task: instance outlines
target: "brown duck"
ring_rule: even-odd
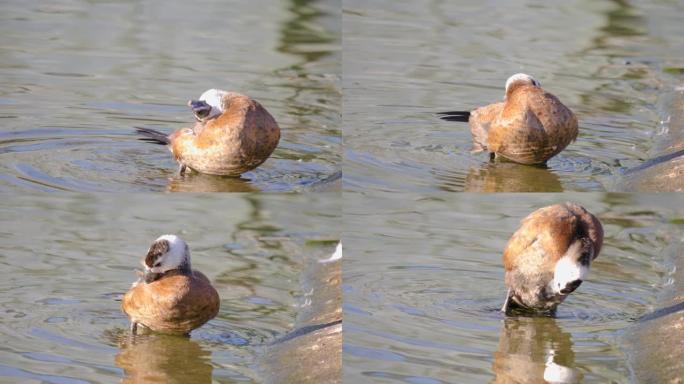
[[[187,334],[216,316],[220,306],[218,293],[212,286],[208,278],[199,271],[191,269],[190,254],[189,248],[183,240],[174,235],[163,235],[152,244],[143,262],[144,270],[140,278],[125,295],[122,302],[122,310],[130,317],[132,333],[136,333],[140,325],[156,332],[176,334]]]
[[[478,108],[472,111],[455,111],[438,113],[443,120],[468,122],[473,138],[473,152],[489,151],[492,157],[502,157],[511,161],[523,164],[542,164],[559,153],[578,137],[578,122],[572,111],[562,104],[558,98],[542,89],[540,83],[531,76],[521,73],[511,76],[507,81],[504,101]]]
[[[246,95],[215,89],[210,89],[202,94],[198,100],[192,100],[188,102],[197,120],[193,128],[182,128],[169,135],[149,128],[136,128],[139,134],[144,136],[143,140],[159,144],[167,145],[178,163],[181,175],[189,168],[199,173],[229,176],[238,176],[257,167],[267,160],[277,146],[280,138],[280,129],[275,120],[263,106]]]
[[[603,240],[603,230],[600,221],[578,204],[567,202],[538,209],[523,219],[520,228],[512,235],[503,253],[503,263],[505,270],[505,283],[508,289],[507,297],[502,311],[506,312],[515,307],[541,312],[553,312],[561,302],[581,284],[588,274],[591,263],[600,253]]]

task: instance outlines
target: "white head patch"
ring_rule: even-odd
[[[552,284],[553,292],[559,294],[570,283],[577,280],[584,280],[588,274],[589,268],[581,264],[578,257],[581,250],[582,243],[579,241],[575,241],[568,249],[566,253],[556,264]]]
[[[219,115],[223,113],[223,108],[222,99],[228,92],[223,90],[217,89],[209,89],[200,96],[199,100],[205,102],[211,106],[211,110],[209,114],[206,118],[208,119]]]
[[[181,238],[175,235],[162,235],[154,241],[166,240],[169,245],[168,251],[158,258],[153,267],[149,267],[143,263],[146,270],[156,273],[161,273],[175,269],[184,264],[186,264],[190,269],[190,254],[188,246]]]
[[[518,73],[513,75],[507,79],[505,87],[506,93],[507,93],[510,85],[514,82],[518,81],[522,81],[534,86],[539,87],[541,87],[541,84],[533,77],[529,75],[522,73]]]

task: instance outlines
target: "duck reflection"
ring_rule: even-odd
[[[570,334],[562,331],[553,317],[506,317],[501,335],[498,349],[494,354],[493,370],[496,376],[493,383],[576,383],[581,381],[582,375],[575,367],[575,358]]]
[[[495,161],[489,162],[478,168],[471,168],[468,173],[465,180],[465,191],[490,192],[560,192],[563,190],[559,177],[554,173],[544,166],[527,166],[505,161]]]
[[[258,187],[254,186],[250,180],[244,178],[226,177],[194,173],[192,174],[187,174],[183,176],[177,175],[169,179],[167,190],[169,192],[256,192],[260,191]]]
[[[118,344],[120,351],[115,358],[115,364],[124,370],[125,377],[122,379],[122,383],[146,383],[150,382],[167,383],[212,383],[211,351],[205,349],[198,343],[187,337],[173,336],[158,334],[143,334],[134,336],[120,337]]]

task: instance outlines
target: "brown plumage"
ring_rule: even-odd
[[[191,268],[189,251],[186,244],[178,237],[171,235],[165,235],[156,240],[150,249],[144,261],[145,270],[144,275],[125,295],[122,302],[122,309],[130,318],[134,333],[139,324],[156,332],[179,334],[186,334],[202,325],[217,315],[220,303],[218,294],[204,274]]]
[[[529,75],[517,74],[510,77],[506,84],[506,93],[504,101],[488,105],[469,112],[447,112],[441,113],[443,119],[453,121],[468,121],[473,138],[473,152],[486,150],[495,155],[521,164],[542,164],[560,152],[576,139],[578,134],[578,122],[574,114],[553,95],[543,90],[537,81]]]
[[[552,311],[581,283],[589,268],[591,261],[599,255],[603,240],[603,229],[598,219],[578,204],[568,202],[538,209],[522,220],[520,228],[511,237],[503,253],[503,263],[505,270],[505,283],[509,290],[504,310],[512,303],[525,308],[544,311]]]
[[[194,111],[198,121],[193,128],[182,128],[167,136],[160,132],[145,128],[139,128],[138,132],[145,136],[145,140],[168,145],[174,157],[180,165],[181,173],[185,171],[186,167],[201,173],[217,175],[238,176],[259,166],[270,156],[277,146],[280,138],[280,130],[275,120],[261,104],[247,96],[237,93],[212,89],[204,93],[199,101],[190,101],[189,105]]]

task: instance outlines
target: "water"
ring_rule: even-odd
[[[341,96],[340,85],[340,4],[334,0],[273,2],[269,1],[184,3],[170,6],[165,1],[133,2],[93,2],[63,0],[30,5],[20,1],[3,2],[0,20],[0,191],[43,190],[101,191],[290,191],[303,189],[340,171],[341,135],[339,124]],[[140,126],[168,132],[192,125],[194,118],[185,103],[211,87],[243,92],[258,100],[274,115],[282,130],[281,142],[272,157],[262,166],[238,179],[202,176],[182,178],[176,174],[177,166],[167,149],[138,141],[133,127]]]
[[[632,1],[596,2],[581,0],[559,3],[523,0],[500,2],[493,1],[477,2],[422,0],[408,2],[351,0],[344,2],[343,76],[344,92],[345,189],[356,191],[378,190],[391,192],[464,191],[601,191],[618,189],[617,183],[623,172],[648,158],[668,113],[659,108],[659,95],[681,84],[683,63],[679,54],[684,47],[679,37],[684,19],[684,3],[673,1],[652,2]],[[577,114],[580,127],[579,139],[542,168],[506,163],[490,163],[486,154],[471,154],[471,136],[466,123],[441,122],[433,113],[446,110],[467,110],[502,100],[506,78],[518,71],[531,74]]]
[[[0,201],[0,252],[4,278],[0,285],[0,383],[37,381],[53,383],[118,382],[122,379],[163,378],[163,382],[267,382],[282,371],[282,366],[262,363],[274,359],[272,349],[292,330],[339,319],[340,285],[326,284],[326,290],[311,290],[330,280],[334,265],[317,263],[330,256],[339,237],[340,200],[329,194],[305,195],[252,195],[248,194],[197,196],[115,195],[70,194],[60,196],[29,193]],[[205,273],[219,292],[222,306],[217,317],[191,334],[191,338],[154,335],[131,338],[128,332],[128,318],[120,311],[121,297],[136,278],[135,271],[152,241],[163,233],[177,233],[187,241],[191,249],[193,267]],[[311,352],[310,358],[328,362],[339,373],[339,353],[323,356]],[[282,354],[301,346],[302,337],[312,337],[310,333],[290,340]]]
[[[683,2],[677,1],[573,1],[553,4],[539,0],[469,2],[437,0],[208,1],[200,3],[58,0],[46,4],[7,0],[0,5],[0,213],[0,260],[5,278],[0,283],[0,382],[82,383],[87,382],[339,382],[343,339],[345,382],[431,383],[532,382],[564,377],[566,382],[635,382],[634,348],[627,336],[643,316],[658,308],[658,299],[672,279],[673,244],[681,244],[684,200],[678,195],[631,195],[604,193],[620,189],[623,175],[669,148],[667,98],[684,80]],[[504,317],[499,311],[505,295],[500,253],[521,219],[538,207],[566,200],[576,200],[600,217],[606,230],[605,245],[587,281],[561,306],[556,317]],[[165,148],[138,141],[135,126],[170,132],[194,123],[186,101],[213,87],[244,92],[258,100],[275,116],[282,129],[281,142],[269,161],[240,178],[177,174],[177,165]],[[488,160],[485,154],[470,154],[471,137],[466,124],[441,122],[434,112],[470,108],[501,100],[505,79],[515,72],[529,72],[578,114],[580,138],[542,168]],[[178,233],[191,245],[194,267],[204,272],[218,289],[222,301],[219,315],[188,338],[154,335],[131,336],[119,303],[150,243],[162,233]],[[344,277],[339,263],[321,264],[341,236],[345,238]],[[570,194],[480,195],[455,191],[566,191]],[[228,195],[164,195],[151,192],[248,192]],[[341,190],[345,193],[294,194],[288,192]],[[341,333],[342,287],[344,291],[344,340]],[[660,367],[639,368],[659,374]]]
[[[545,373],[562,371],[583,382],[631,382],[632,378],[623,336],[636,320],[656,308],[657,298],[669,280],[668,246],[681,243],[684,199],[678,195],[570,194],[483,195],[479,194],[398,194],[395,199],[387,199],[384,193],[369,193],[362,198],[357,194],[345,194],[345,255],[343,288],[345,321],[344,382],[404,383],[466,383],[501,382],[540,382]],[[556,318],[505,318],[499,311],[505,297],[501,256],[503,248],[522,218],[537,208],[568,200],[578,202],[601,219],[605,232],[604,247],[592,266],[589,278],[558,309]]]

